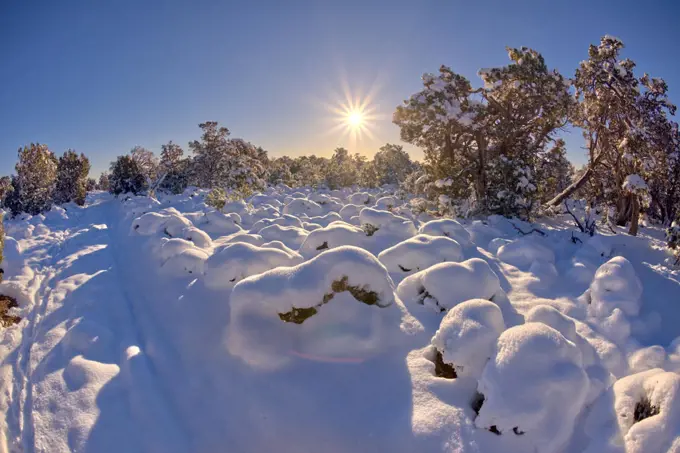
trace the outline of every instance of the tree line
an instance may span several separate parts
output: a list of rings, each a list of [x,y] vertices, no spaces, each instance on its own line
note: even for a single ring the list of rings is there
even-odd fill
[[[422,88],[397,107],[393,117],[403,141],[424,149],[424,162],[413,162],[403,147],[388,143],[371,160],[338,147],[330,158],[307,156],[270,158],[265,150],[239,138],[232,138],[228,129],[213,121],[200,124],[202,136],[188,144],[190,155],[172,141],[163,146],[159,157],[139,146],[116,159],[98,181],[89,178],[89,159],[70,150],[57,159],[43,144],[33,144],[20,149],[15,176],[0,179],[0,198],[11,213],[27,212],[33,214],[47,210],[53,203],[84,202],[86,191],[96,188],[117,194],[158,192],[179,193],[191,186],[246,194],[274,184],[329,187],[400,185],[402,191],[431,201],[458,215],[496,214],[529,218],[558,209],[568,198],[585,198],[590,206],[605,206],[608,217],[621,226],[630,223],[630,232],[635,234],[641,212],[668,224],[678,216],[680,204],[680,136],[677,123],[671,119],[677,108],[668,100],[668,87],[664,79],[636,74],[636,63],[620,56],[624,44],[616,38],[605,35],[598,45],[590,45],[587,59],[581,62],[571,79],[548,67],[541,54],[530,48],[508,48],[509,63],[504,66],[479,70],[481,86],[476,89],[468,79],[443,65],[436,74],[423,74]],[[584,136],[588,163],[576,172],[566,156],[565,144],[559,133],[567,127],[579,128]]]

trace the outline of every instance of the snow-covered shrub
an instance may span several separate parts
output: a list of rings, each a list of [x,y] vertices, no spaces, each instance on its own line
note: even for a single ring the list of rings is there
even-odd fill
[[[667,452],[680,435],[680,375],[657,368],[627,376],[617,381],[610,390],[597,401],[585,421],[586,433],[593,439],[586,453],[593,453],[604,451],[611,451],[633,453]]]
[[[32,144],[19,150],[19,160],[16,165],[17,177],[12,179],[13,189],[6,200],[6,205],[12,211],[12,215],[15,216],[23,212],[34,215],[47,211],[51,208],[57,173],[57,161],[54,155],[45,145],[37,144]]]
[[[205,273],[204,282],[207,287],[216,290],[229,289],[240,281],[249,276],[262,273],[280,266],[292,266],[302,262],[302,257],[294,252],[286,252],[277,248],[267,247],[260,247],[243,242],[234,242],[219,248],[209,257],[205,264]]]
[[[290,214],[296,216],[300,216],[305,215],[310,217],[315,216],[319,216],[324,214],[324,209],[318,204],[310,200],[302,198],[295,198],[283,207],[282,214]]]
[[[54,200],[56,204],[61,204],[73,201],[80,206],[84,205],[87,192],[87,179],[90,169],[90,163],[87,157],[83,154],[78,155],[73,150],[68,150],[59,159],[57,169],[57,173],[56,186],[54,194]]]
[[[367,357],[379,353],[391,344],[400,332],[401,312],[394,302],[394,285],[385,268],[369,253],[359,248],[346,246],[327,251],[312,259],[294,267],[280,267],[241,281],[234,287],[231,297],[231,314],[227,336],[228,351],[253,366],[260,368],[277,368],[298,357],[312,356],[330,360],[334,357]]]
[[[272,241],[277,240],[282,242],[287,245],[287,246],[297,250],[305,240],[309,233],[304,229],[292,226],[282,226],[275,223],[260,230],[258,234],[262,236],[265,241]]]
[[[528,267],[536,262],[553,264],[555,261],[555,254],[549,247],[539,242],[539,239],[529,236],[525,236],[503,245],[499,247],[497,254],[498,258],[505,262],[520,268]]]
[[[562,451],[573,430],[576,419],[583,407],[588,389],[588,378],[583,368],[580,350],[556,330],[542,323],[529,323],[509,328],[499,336],[495,352],[485,367],[478,382],[478,390],[484,399],[474,424],[481,428],[492,429],[504,435],[524,434],[537,453],[555,453]]]
[[[392,240],[394,244],[414,235],[418,232],[411,220],[393,214],[387,211],[370,208],[365,208],[360,211],[359,218],[362,227],[368,236],[372,236],[376,235]]]
[[[351,218],[359,215],[359,213],[365,206],[361,205],[347,204],[341,210],[340,208],[339,214],[344,221],[349,222]]]
[[[667,246],[671,249],[675,259],[674,264],[676,265],[680,263],[680,225],[678,221],[674,221],[671,225],[666,231],[666,236]]]
[[[359,192],[351,195],[348,197],[349,204],[358,205],[369,205],[373,203],[374,197],[370,194],[366,192]]]
[[[401,204],[397,198],[393,196],[386,196],[378,199],[374,206],[375,209],[382,210],[393,211],[391,210]]]
[[[220,211],[210,210],[205,213],[200,226],[201,229],[210,234],[224,236],[242,232],[242,228],[237,224],[234,218],[231,214],[226,214]]]
[[[361,228],[341,222],[337,222],[324,227],[316,229],[309,233],[300,247],[299,252],[303,256],[307,258],[315,256],[329,249],[333,249],[341,246],[348,245],[355,246],[363,248],[367,240],[366,233]]]
[[[3,265],[4,257],[5,235],[4,224],[3,219],[4,221],[4,214],[0,212],[0,283],[2,282],[4,271]]]
[[[317,216],[309,217],[308,222],[311,223],[317,224],[323,227],[327,226],[333,222],[340,221],[344,222],[343,218],[336,212],[330,212],[322,216]]]
[[[204,271],[204,265],[209,255],[204,251],[195,247],[191,247],[184,250],[178,254],[170,257],[162,264],[161,271],[167,275],[180,277],[188,274],[193,275],[201,275]]]
[[[445,236],[455,240],[462,246],[466,246],[470,244],[470,235],[463,225],[452,219],[439,219],[430,221],[424,224],[419,228],[418,233],[433,236]]]
[[[267,218],[261,219],[256,222],[251,226],[250,231],[258,232],[265,227],[273,224],[277,224],[283,226],[291,226],[299,228],[303,228],[303,224],[299,218],[288,214],[283,214],[282,216],[274,218]]]
[[[222,210],[225,205],[227,200],[226,193],[223,188],[213,188],[208,194],[205,198],[205,204],[218,210]]]
[[[416,313],[423,315],[438,325],[444,312],[467,300],[474,299],[492,300],[502,293],[498,276],[491,269],[486,261],[478,258],[474,258],[459,263],[449,262],[437,264],[407,277],[399,284],[396,294],[404,303],[411,313],[423,321]]]
[[[599,317],[607,317],[618,307],[626,316],[637,316],[640,310],[642,291],[642,284],[630,262],[625,257],[617,256],[599,267],[590,286],[590,310],[593,315]]]
[[[444,262],[458,262],[463,260],[463,252],[461,246],[455,240],[442,236],[431,236],[423,234],[419,234],[382,251],[377,257],[390,272],[408,275],[425,269],[433,265]]]
[[[664,348],[658,345],[648,347],[639,349],[631,354],[628,359],[630,369],[632,373],[636,373],[656,368],[663,368],[665,364],[667,356]]]
[[[125,193],[131,193],[137,195],[145,192],[148,188],[148,182],[140,165],[134,158],[128,155],[118,157],[116,161],[111,164],[109,180],[109,191],[115,195],[119,195]]]
[[[457,305],[447,312],[442,321],[440,326],[431,341],[436,351],[436,359],[452,367],[456,375],[479,376],[484,366],[492,355],[499,335],[505,330],[505,325],[500,308],[491,301],[480,299],[472,299]]]

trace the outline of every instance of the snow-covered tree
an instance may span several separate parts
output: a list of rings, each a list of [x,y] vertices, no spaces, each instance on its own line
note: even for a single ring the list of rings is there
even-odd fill
[[[98,190],[107,191],[109,191],[110,187],[109,179],[109,175],[107,172],[103,172],[100,176],[97,185]]]
[[[344,148],[337,148],[334,152],[326,169],[326,184],[332,189],[347,187],[358,183],[359,175],[357,162],[349,152]]]
[[[4,205],[5,199],[12,190],[12,180],[10,176],[4,176],[0,178],[0,207]]]
[[[140,165],[131,155],[124,155],[119,157],[111,165],[109,179],[109,191],[116,195],[123,193],[141,194],[148,190],[148,179]]]
[[[218,187],[241,190],[245,188],[260,188],[264,186],[264,179],[266,175],[266,152],[241,139],[229,139],[229,129],[222,127],[218,127],[218,122],[206,122],[199,125],[204,132],[200,141],[193,141],[188,145],[194,154],[194,175],[198,186],[212,188]]]
[[[412,172],[414,168],[413,164],[408,153],[404,150],[402,146],[389,143],[380,148],[374,157],[373,162],[379,185],[388,184],[399,184],[405,180],[406,176]]]
[[[162,145],[161,159],[160,160],[157,185],[159,189],[175,194],[182,193],[189,184],[191,160],[183,157],[184,150],[178,145],[171,141],[166,144]]]
[[[329,160],[322,157],[318,157],[314,155],[308,156],[301,156],[293,160],[290,166],[290,171],[296,186],[315,186],[324,182]]]
[[[447,188],[447,195],[454,199],[474,198],[478,209],[507,214],[519,213],[532,206],[537,195],[535,178],[538,156],[554,138],[557,131],[565,125],[572,104],[567,81],[555,70],[549,70],[540,54],[529,48],[509,49],[510,64],[504,67],[480,70],[480,76],[485,86],[474,90],[469,81],[446,66],[441,66],[439,75],[427,74],[423,76],[424,89],[415,94],[396,110],[393,120],[400,127],[402,140],[424,148],[425,155],[424,169],[431,181],[447,179],[452,182]]]
[[[208,194],[205,199],[205,204],[214,208],[220,210],[225,206],[227,199],[226,193],[225,193],[224,189],[220,188],[213,188]]]
[[[574,172],[574,168],[570,161],[566,158],[566,145],[563,139],[557,139],[549,149],[539,155],[539,160],[536,170],[537,174],[536,179],[540,183],[538,184],[539,198],[541,203],[547,202],[559,193],[566,189],[571,183]]]
[[[624,46],[619,39],[605,35],[597,46],[591,45],[589,49],[589,58],[581,63],[574,79],[575,95],[579,102],[573,120],[574,124],[583,130],[588,154],[588,164],[582,175],[560,194],[547,203],[556,206],[579,189],[591,200],[616,207],[616,223],[620,225],[637,222],[636,208],[640,205],[639,193],[624,188],[627,177],[636,174],[654,188],[648,193],[656,198],[655,207],[668,206],[662,199],[667,192],[664,186],[673,180],[672,170],[674,157],[678,152],[677,127],[668,117],[675,114],[676,107],[668,100],[666,83],[662,79],[652,78],[645,74],[639,80],[634,74],[635,63],[629,59],[621,59],[620,54]]]
[[[89,178],[87,179],[86,188],[87,192],[91,192],[92,191],[97,190],[97,180],[96,180],[93,178]]]
[[[78,155],[74,150],[67,150],[59,159],[57,169],[57,178],[54,199],[55,203],[60,204],[67,203],[73,201],[80,206],[84,205],[87,192],[87,180],[90,169],[90,163],[88,158],[83,154]]]
[[[293,159],[287,156],[283,156],[279,158],[271,159],[268,166],[268,183],[273,185],[283,183],[291,186],[295,184],[291,171],[291,167],[293,164]]]
[[[11,208],[13,215],[24,212],[34,215],[47,211],[51,209],[57,174],[57,160],[53,154],[46,145],[38,144],[32,144],[19,149],[19,160],[15,168],[17,173],[16,184],[13,183],[14,191],[13,196],[17,198],[13,200]]]
[[[146,179],[148,187],[153,187],[159,179],[159,161],[152,151],[140,146],[134,146],[130,152],[130,156],[136,161]]]

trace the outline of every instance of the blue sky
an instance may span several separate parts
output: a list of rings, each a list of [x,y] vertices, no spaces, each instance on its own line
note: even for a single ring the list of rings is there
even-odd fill
[[[525,0],[473,1],[443,0],[253,0],[240,2],[223,0],[1,0],[0,13],[0,174],[12,173],[18,146],[35,141],[45,143],[58,155],[69,147],[89,155],[93,163],[93,174],[103,171],[114,158],[138,144],[156,151],[170,139],[182,145],[199,136],[198,122],[217,120],[236,135],[266,148],[272,156],[304,154],[330,155],[335,147],[344,146],[370,156],[385,142],[399,142],[399,132],[390,119],[396,105],[420,88],[420,75],[446,64],[477,82],[477,69],[507,63],[506,45],[534,47],[544,55],[548,64],[571,76],[579,61],[587,57],[587,47],[605,33],[617,36],[626,43],[626,54],[637,62],[639,71],[666,78],[674,101],[680,103],[680,26],[680,1],[580,1]],[[371,128],[373,135],[355,143],[340,132],[328,133],[339,119],[326,106],[341,103],[344,84],[358,97],[372,92],[371,103],[380,117]],[[583,162],[577,131],[568,137],[571,160]],[[422,155],[415,148],[407,147],[416,159]]]

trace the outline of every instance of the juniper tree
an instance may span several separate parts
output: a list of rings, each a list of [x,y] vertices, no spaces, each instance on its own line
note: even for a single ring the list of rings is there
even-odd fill
[[[73,201],[77,204],[82,206],[85,202],[87,191],[88,176],[90,169],[90,163],[88,158],[83,154],[79,155],[72,150],[67,150],[59,159],[57,169],[57,178],[54,199],[55,203],[61,204]]]
[[[116,195],[123,193],[132,193],[136,195],[143,193],[149,188],[148,183],[148,179],[140,165],[131,155],[119,156],[111,165],[109,180],[109,191]]]
[[[166,144],[162,145],[161,159],[160,159],[158,180],[157,184],[159,188],[174,194],[182,193],[185,190],[189,183],[190,160],[183,158],[183,149],[178,145],[171,141]]]
[[[394,145],[388,143],[380,148],[373,158],[373,163],[378,181],[378,185],[389,184],[398,184],[404,181],[407,175],[413,171],[414,167],[409,155],[400,145]]]
[[[12,202],[11,209],[14,215],[23,212],[35,215],[48,211],[52,205],[57,173],[57,160],[53,154],[46,145],[38,144],[32,144],[18,150],[19,158],[15,168],[17,175],[12,196],[16,197]]]
[[[101,173],[101,174],[97,183],[97,186],[98,190],[105,191],[109,191],[110,187],[109,178],[109,174],[106,172]]]

